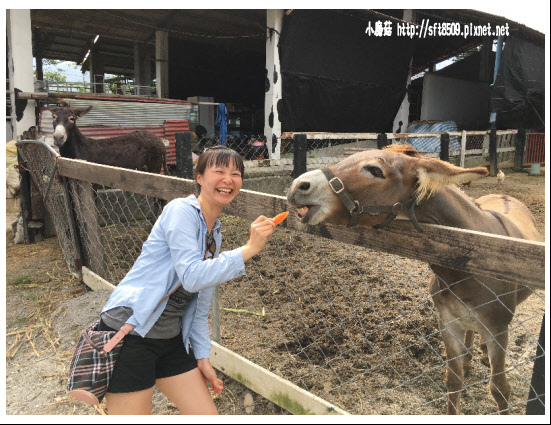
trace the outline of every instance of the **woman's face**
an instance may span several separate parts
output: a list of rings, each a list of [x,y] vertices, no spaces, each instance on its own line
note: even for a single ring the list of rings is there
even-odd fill
[[[219,166],[215,165],[206,168],[203,174],[197,174],[197,182],[202,187],[198,199],[204,201],[223,207],[232,201],[237,195],[242,185],[242,177],[240,171],[232,161],[229,166]]]

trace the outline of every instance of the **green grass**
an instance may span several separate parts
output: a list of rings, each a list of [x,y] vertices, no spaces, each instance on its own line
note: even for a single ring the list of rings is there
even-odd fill
[[[22,275],[18,275],[9,282],[17,286],[27,285],[33,282],[33,276],[28,274],[20,274]]]
[[[41,302],[45,302],[45,300],[38,295],[34,294],[29,294],[27,297],[27,299],[31,301],[35,301],[40,303]]]

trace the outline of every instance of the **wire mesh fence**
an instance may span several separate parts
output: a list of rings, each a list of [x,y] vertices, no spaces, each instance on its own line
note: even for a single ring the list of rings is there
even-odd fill
[[[429,293],[428,282],[432,272],[426,263],[359,247],[318,236],[279,227],[265,249],[246,264],[246,275],[220,286],[220,343],[249,360],[352,414],[440,414],[445,413],[448,393],[445,384],[446,363],[440,318]],[[68,266],[74,268],[75,240],[80,241],[83,264],[115,285],[129,271],[150,231],[161,206],[157,199],[111,187],[94,185],[82,180],[68,179],[68,184],[54,183],[45,201],[56,221],[59,242],[65,254]],[[509,329],[505,373],[513,389],[508,406],[513,414],[525,414],[545,303],[543,291],[531,290],[530,298],[515,311]],[[475,340],[468,374],[463,379],[462,414],[492,414],[499,411],[487,385],[493,374],[484,360],[482,340]],[[55,157],[45,152],[43,147],[29,144],[20,146],[27,166],[44,196],[55,164]],[[223,235],[223,251],[244,245],[248,239],[250,222],[243,218],[223,214],[221,218]],[[70,204],[77,230],[71,232]],[[496,294],[495,302],[504,305],[501,298],[511,294]],[[466,349],[461,358],[469,356]]]

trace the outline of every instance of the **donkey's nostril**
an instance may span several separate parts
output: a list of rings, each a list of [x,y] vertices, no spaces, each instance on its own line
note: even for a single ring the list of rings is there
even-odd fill
[[[310,183],[308,182],[302,182],[299,186],[299,190],[301,190],[305,191],[309,189],[310,187]]]

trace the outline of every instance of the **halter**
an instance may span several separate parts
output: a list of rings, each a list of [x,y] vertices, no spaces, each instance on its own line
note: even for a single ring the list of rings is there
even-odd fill
[[[361,213],[367,213],[374,216],[383,213],[389,213],[388,217],[381,223],[373,226],[376,229],[381,229],[386,227],[397,217],[399,213],[406,209],[409,209],[409,218],[416,229],[420,232],[424,232],[423,228],[419,225],[414,213],[414,207],[417,199],[416,195],[403,203],[398,202],[390,206],[363,205],[359,205],[359,202],[353,199],[349,192],[345,190],[344,185],[340,179],[334,175],[332,171],[327,166],[321,170],[326,177],[333,192],[337,194],[351,215],[351,219],[347,227],[352,227],[357,225]]]

